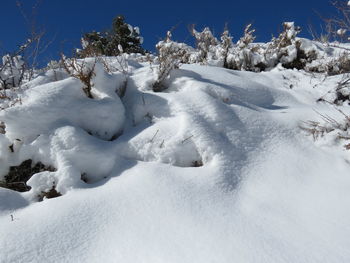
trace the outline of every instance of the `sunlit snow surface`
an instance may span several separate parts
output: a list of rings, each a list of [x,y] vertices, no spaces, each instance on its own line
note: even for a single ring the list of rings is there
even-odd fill
[[[53,82],[48,73],[34,81],[23,94],[21,104],[0,112],[0,120],[5,121],[7,134],[0,136],[0,172],[5,175],[9,166],[18,165],[26,159],[32,159],[57,168],[57,172],[45,172],[34,175],[28,183],[32,188],[31,192],[20,193],[0,188],[0,262],[147,262],[151,263],[178,262],[350,262],[350,193],[349,154],[340,144],[324,139],[316,142],[299,128],[302,121],[321,119],[319,112],[342,119],[330,104],[315,102],[319,97],[327,93],[341,77],[332,77],[323,82],[321,76],[278,68],[266,73],[238,72],[210,66],[184,65],[178,70],[174,70],[166,84],[170,87],[162,93],[154,93],[150,88],[155,75],[149,65],[130,61],[132,69],[125,96],[121,101],[114,91],[123,80],[121,73],[109,75],[98,69],[94,82],[94,100],[87,98],[81,88],[83,84],[71,78]],[[53,181],[62,197],[36,202],[36,196],[52,187]],[[16,138],[15,152],[11,153],[7,148]],[[342,110],[349,114],[348,107],[343,105]],[[83,173],[89,183],[80,180]],[[118,139],[110,140],[115,134]]]

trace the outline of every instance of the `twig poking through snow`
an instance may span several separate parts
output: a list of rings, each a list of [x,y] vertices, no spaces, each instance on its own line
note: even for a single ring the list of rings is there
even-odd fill
[[[154,142],[153,141],[157,135],[159,131],[159,129],[158,129],[150,141],[150,142]]]
[[[187,141],[193,137],[193,135],[190,136],[184,139],[181,143],[183,144]]]

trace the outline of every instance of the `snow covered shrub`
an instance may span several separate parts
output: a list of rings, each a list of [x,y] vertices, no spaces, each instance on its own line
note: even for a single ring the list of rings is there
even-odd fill
[[[346,101],[349,105],[350,103],[350,78],[349,74],[344,74],[341,79],[334,88],[333,88],[324,95],[317,100],[319,102],[326,102],[332,104],[339,105],[343,105]]]
[[[145,53],[144,49],[141,46],[143,39],[140,35],[140,31],[138,27],[134,27],[129,24],[125,23],[124,17],[120,15],[114,18],[112,32],[109,34],[111,35],[110,40],[107,46],[107,52],[114,52],[115,48],[119,50],[118,46],[121,45],[125,53]]]
[[[230,34],[228,30],[229,29],[225,29],[221,36],[220,50],[221,56],[220,56],[223,61],[223,65],[225,68],[229,68],[228,62],[228,58],[230,50],[233,46],[233,42],[232,41],[233,37]]]
[[[321,122],[313,121],[308,121],[301,125],[300,128],[308,133],[313,136],[313,139],[316,140],[321,137],[322,137],[326,134],[331,132],[335,130],[332,126],[333,125],[326,125],[319,123]],[[333,122],[328,122],[328,124],[331,123]]]
[[[350,79],[349,75],[344,75],[342,80],[339,82],[335,91],[336,91],[336,97],[333,102],[334,104],[341,105],[346,101],[348,101],[349,104],[350,102]]]
[[[241,37],[237,43],[237,46],[242,49],[246,48],[254,41],[256,37],[254,36],[255,30],[256,29],[251,29],[252,25],[253,24],[248,24],[245,29],[243,37]]]
[[[350,28],[350,6],[349,1],[333,1],[330,3],[334,6],[337,11],[337,15],[330,18],[324,18],[324,22],[325,22],[328,33],[328,34],[332,36],[332,40],[338,40],[342,42],[348,42],[349,40],[350,34],[349,36]]]
[[[158,53],[158,60],[159,64],[157,74],[157,79],[153,86],[153,91],[158,92],[162,91],[166,88],[163,83],[173,69],[179,68],[180,64],[188,59],[187,45],[180,43],[175,42],[171,40],[171,36],[172,36],[170,31],[168,31],[165,40],[159,42],[156,46]]]
[[[311,63],[315,60],[317,59],[316,47],[311,43],[311,41],[304,39],[297,39],[295,42],[296,54],[296,58],[292,61],[288,63],[284,63],[283,65],[285,68],[289,68],[293,69],[293,68],[306,70],[306,66]]]
[[[6,54],[2,59],[2,64],[0,67],[0,87],[3,89],[7,89],[13,87],[19,87],[23,80],[26,68],[26,65],[22,57],[23,56],[17,55],[13,56],[9,54]]]
[[[253,42],[255,38],[254,34],[255,30],[251,28],[253,24],[248,24],[244,30],[244,34],[232,48],[228,50],[231,51],[228,53],[226,61],[226,68],[237,70],[241,70],[258,72],[263,70],[266,68],[263,62],[263,57],[261,49],[263,48],[258,44],[254,44]]]
[[[23,59],[23,57],[19,55],[10,55],[8,54],[3,57],[2,62],[4,62],[0,66],[0,103],[1,101],[0,110],[5,109],[13,106],[21,102],[21,96],[17,89],[13,89],[20,87],[24,81],[29,81],[33,70],[27,68],[27,65]]]
[[[300,27],[295,27],[294,22],[285,22],[283,25],[283,30],[277,38],[273,38],[269,43],[254,43],[255,39],[254,35],[255,31],[252,27],[252,24],[248,24],[245,28],[243,36],[238,40],[236,44],[232,44],[232,38],[226,28],[221,36],[221,42],[220,44],[207,27],[201,33],[192,28],[192,33],[196,39],[197,43],[197,52],[191,52],[189,63],[204,63],[219,66],[223,66],[228,69],[249,71],[258,72],[273,68],[280,63],[286,68],[290,68],[305,69],[306,65],[309,64],[317,58],[316,46],[310,41],[296,37],[300,31]]]
[[[336,47],[329,47],[329,43],[323,46],[322,52],[318,52],[315,56],[316,58],[309,62],[305,65],[304,69],[309,72],[325,73],[326,75],[330,76],[347,73],[350,73],[350,50],[347,50],[341,47],[340,48]]]
[[[77,52],[79,57],[81,58],[99,56],[103,55],[108,56],[118,56],[121,52],[119,47],[120,45],[125,53],[140,53],[144,54],[145,52],[141,45],[144,39],[140,35],[140,31],[138,27],[134,27],[124,21],[126,19],[120,15],[115,17],[111,29],[102,33],[94,31],[89,33],[84,34],[81,40],[82,49]]]
[[[347,50],[341,47],[340,48],[336,47],[332,47],[330,48],[328,44],[321,53],[316,55],[316,59],[312,60],[311,62],[306,64],[304,68],[307,71],[311,72],[324,73],[329,76],[341,74],[350,73],[350,50]]]
[[[37,59],[38,53],[42,50],[41,40],[44,34],[42,31],[38,33],[34,30],[31,34],[31,37],[29,38],[13,52],[5,54],[1,54],[2,60],[0,66],[0,90],[3,89],[3,90],[13,88],[20,87],[23,83],[31,80],[34,75],[35,71],[35,67]]]
[[[16,105],[18,105],[22,104],[22,100],[21,95],[20,95],[15,92],[6,93],[6,90],[2,90],[1,92],[0,90],[0,97],[1,103],[0,110],[2,110],[7,109]]]
[[[322,56],[317,57],[316,60],[311,63],[306,65],[305,70],[313,72],[327,73],[325,74],[329,75],[334,75],[346,73],[350,73],[350,51],[346,44],[340,42],[349,42],[350,38],[350,6],[349,1],[333,1],[331,4],[334,6],[337,12],[333,17],[327,18],[323,18],[325,24],[324,28],[326,28],[326,39],[316,39],[322,42],[325,47]]]
[[[253,59],[256,57],[254,53],[257,51],[257,47],[251,45],[255,39],[254,35],[255,29],[251,29],[252,25],[253,24],[248,24],[245,29],[243,37],[241,37],[237,43],[237,47],[236,51],[237,53],[235,63],[232,63],[236,69],[242,70],[253,71],[258,71],[257,69],[255,70],[255,64],[259,64]]]
[[[87,33],[82,37],[81,42],[82,48],[81,50],[77,50],[77,53],[80,58],[90,57],[99,56],[103,55],[105,52],[105,47],[107,44],[107,38],[103,36],[100,32],[92,31],[94,32]]]
[[[321,138],[328,134],[335,141],[344,141],[342,140],[349,141],[350,139],[350,116],[347,115],[342,111],[338,109],[337,110],[344,118],[342,122],[340,122],[333,118],[327,115],[323,115],[319,113],[324,123],[322,123],[315,121],[311,121],[305,122],[299,127],[308,133],[313,136],[314,140]],[[348,150],[350,150],[350,143],[347,143],[343,146]]]
[[[93,85],[91,81],[95,73],[94,72],[95,67],[96,63],[96,57],[94,60],[90,61],[84,60],[86,59],[66,58],[63,54],[61,57],[62,64],[67,73],[72,77],[79,79],[84,85],[84,87],[82,88],[84,92],[88,98],[93,98],[91,91]]]
[[[270,66],[280,63],[285,67],[291,68],[291,64],[297,57],[297,49],[295,44],[296,42],[296,36],[300,31],[300,29],[295,27],[294,22],[284,22],[283,25],[283,30],[277,38],[273,38],[271,42],[268,45],[265,55],[267,61]]]
[[[331,60],[326,63],[327,69],[326,73],[329,75],[334,75],[348,73],[350,72],[350,53],[348,52],[343,52],[343,53],[336,58],[335,58]]]
[[[212,33],[208,27],[205,27],[202,32],[199,32],[195,30],[194,25],[192,25],[191,29],[191,33],[194,37],[196,40],[197,54],[196,52],[195,58],[192,58],[193,62],[202,63],[207,63],[208,59],[212,59],[208,56],[212,53],[213,49],[212,48],[217,46],[219,44],[218,40],[214,37]]]
[[[101,56],[97,58],[99,62],[101,62],[104,66],[106,72],[111,73],[116,72],[120,72],[124,74],[124,75],[128,75],[129,73],[129,67],[126,55],[123,50],[122,46],[120,45],[119,44],[118,48],[120,52],[121,53],[117,56],[112,58]]]
[[[52,60],[47,64],[47,67],[43,69],[43,71],[44,73],[50,71],[52,71],[53,75],[53,81],[58,81],[64,79],[64,73],[65,71],[61,62],[60,61]]]
[[[118,56],[112,58],[110,57],[102,56],[97,58],[97,61],[103,65],[104,69],[108,74],[112,74],[118,72],[122,73],[124,77],[124,80],[122,84],[118,89],[117,87],[117,93],[119,97],[123,97],[125,95],[127,84],[129,73],[129,67],[127,58],[126,53],[124,53],[122,48],[121,45],[118,46],[120,53]]]
[[[269,68],[276,66],[279,63],[281,63],[283,67],[293,69],[293,68],[300,69],[305,69],[306,65],[311,62],[317,58],[316,48],[311,41],[304,39],[296,38],[297,34],[301,31],[300,28],[295,26],[293,22],[284,22],[283,25],[283,30],[277,38],[273,38],[271,42],[268,43],[265,53],[265,59]]]

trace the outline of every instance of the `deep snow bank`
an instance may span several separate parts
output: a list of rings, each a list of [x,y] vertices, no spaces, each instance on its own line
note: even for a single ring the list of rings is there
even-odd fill
[[[264,73],[237,72],[214,67],[185,65],[174,71],[167,83],[169,87],[164,93],[154,93],[149,88],[155,76],[149,66],[137,64],[133,69],[123,102],[113,93],[119,78],[111,76],[101,76],[106,97],[95,101],[85,97],[77,81],[68,79],[31,88],[24,95],[22,104],[1,113],[0,119],[5,121],[7,133],[0,136],[1,161],[3,166],[15,165],[28,158],[54,165],[58,171],[41,173],[33,176],[28,183],[33,187],[30,192],[21,194],[0,188],[0,262],[271,262],[346,262],[350,260],[350,231],[349,226],[350,184],[348,156],[339,146],[330,143],[317,145],[299,129],[300,121],[320,118],[314,110],[334,115],[332,106],[315,101],[338,81],[335,77],[322,82],[316,77],[296,71],[278,69]],[[53,181],[64,196],[33,203],[37,194],[48,189]],[[8,146],[17,138],[21,139],[13,153],[8,151]],[[123,133],[114,141],[104,141],[121,129]],[[83,174],[88,184],[80,180]],[[312,89],[318,83],[318,89]]]

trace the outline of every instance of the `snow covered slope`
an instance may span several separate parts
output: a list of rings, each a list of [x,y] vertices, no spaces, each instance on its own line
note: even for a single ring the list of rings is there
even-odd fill
[[[46,171],[35,175],[27,182],[32,188],[30,192],[20,193],[0,188],[0,262],[190,262],[350,262],[350,198],[349,153],[332,141],[322,140],[316,143],[299,128],[301,121],[320,119],[319,112],[333,116],[339,114],[328,104],[315,102],[319,97],[325,94],[341,77],[332,77],[322,82],[321,76],[277,68],[269,72],[259,73],[241,72],[200,65],[185,65],[173,71],[167,83],[169,88],[161,93],[155,93],[149,88],[155,76],[148,64],[129,63],[133,66],[125,97],[121,100],[111,92],[120,84],[120,76],[101,76],[101,71],[96,75],[94,90],[99,98],[92,100],[85,96],[78,81],[69,78],[32,87],[25,91],[22,97],[22,103],[2,111],[0,117],[6,124],[6,134],[0,134],[0,171],[4,176],[9,168],[29,159],[55,167],[57,171]],[[54,186],[63,196],[37,203],[37,195]],[[14,153],[7,148],[14,142]],[[346,114],[350,112],[345,105],[342,109]]]

